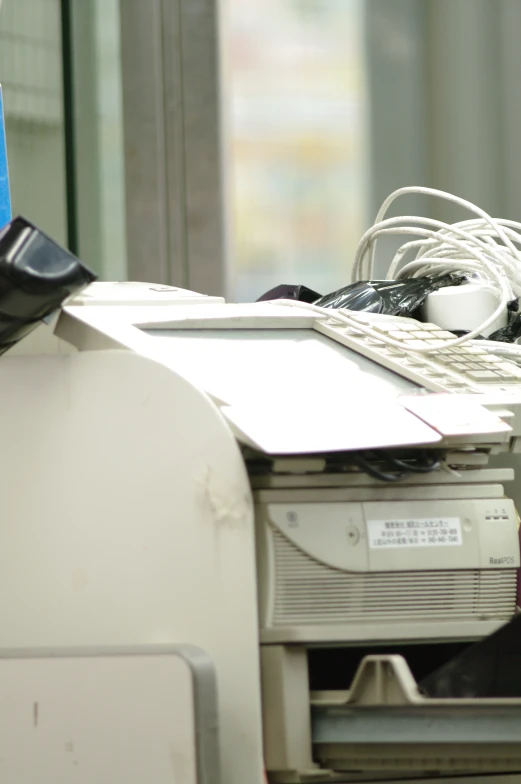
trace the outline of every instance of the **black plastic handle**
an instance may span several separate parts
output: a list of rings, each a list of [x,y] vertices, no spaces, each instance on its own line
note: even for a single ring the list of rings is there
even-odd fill
[[[16,217],[0,231],[0,354],[4,352],[34,329],[41,321],[56,311],[67,298],[95,280],[97,276],[69,251],[59,245],[23,217]]]

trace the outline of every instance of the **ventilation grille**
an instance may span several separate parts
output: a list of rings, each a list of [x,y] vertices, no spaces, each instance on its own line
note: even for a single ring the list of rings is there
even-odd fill
[[[273,626],[342,624],[347,622],[432,621],[438,620],[499,619],[510,617],[515,612],[516,569],[414,572],[346,573],[324,565],[305,554],[277,531],[273,531],[276,576]]]

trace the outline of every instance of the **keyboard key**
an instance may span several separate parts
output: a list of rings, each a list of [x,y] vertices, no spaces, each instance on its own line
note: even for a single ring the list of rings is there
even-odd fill
[[[390,322],[375,323],[370,326],[375,330],[382,333],[390,335],[391,333],[399,331],[407,333],[411,331],[415,331],[418,327],[416,325],[398,324]]]
[[[519,378],[513,376],[507,371],[501,370],[496,371],[497,376],[501,378],[501,383],[514,383],[519,384],[520,382]]]
[[[428,341],[413,339],[415,340],[404,340],[404,346],[413,349],[421,349],[426,348],[430,345]]]
[[[452,340],[456,338],[457,337],[453,334],[447,331],[443,330],[438,330],[440,331],[436,331],[436,337],[438,338],[442,338],[448,340]]]
[[[393,329],[398,329],[404,331],[411,332],[419,330],[419,325],[414,321],[410,323],[404,322],[393,323]]]
[[[494,369],[502,368],[502,369],[511,371],[514,375],[521,375],[521,367],[516,363],[510,362],[505,362],[499,363],[494,366]]]
[[[388,333],[389,337],[390,337],[396,340],[407,340],[410,336],[408,332],[402,331],[394,331],[394,330]]]
[[[466,363],[460,362],[452,362],[449,369],[453,370],[457,372],[461,372],[465,373],[467,370],[471,369]]]
[[[495,370],[497,366],[497,363],[492,363],[488,361],[488,358],[483,357],[485,358],[479,358],[479,364],[482,369],[484,369]]]
[[[452,355],[445,352],[440,352],[435,355],[436,362],[445,365],[453,365],[455,359]]]
[[[481,360],[488,356],[487,351],[471,351],[463,345],[463,351],[459,352],[461,356],[464,356],[468,359],[472,359],[477,362],[481,362]]]
[[[487,354],[486,350],[480,348],[476,346],[461,346],[462,349],[466,352],[470,354],[478,355],[479,354]]]
[[[468,370],[468,376],[473,379],[477,381],[492,380],[498,380],[498,375],[496,372],[488,370]]]
[[[509,373],[510,376],[520,379],[521,377],[521,368],[520,368],[512,363],[503,363],[495,366],[495,371],[503,370]]]

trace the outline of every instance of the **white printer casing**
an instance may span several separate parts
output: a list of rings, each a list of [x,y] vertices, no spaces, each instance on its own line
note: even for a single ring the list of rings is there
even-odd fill
[[[402,400],[422,394],[414,385],[313,331],[315,315],[271,305],[236,306],[163,287],[108,283],[67,303],[56,322],[43,328],[34,349],[24,342],[0,361],[0,391],[9,405],[0,406],[0,426],[9,450],[0,454],[0,469],[7,481],[0,497],[0,660],[14,651],[42,650],[192,644],[212,658],[217,673],[222,774],[227,784],[262,784],[264,763],[271,778],[285,781],[336,777],[315,763],[309,719],[310,697],[305,654],[309,646],[479,639],[504,623],[515,610],[519,553],[517,516],[501,485],[514,477],[511,471],[486,467],[490,452],[509,449],[510,427],[500,416],[483,411],[471,432],[472,408],[460,433],[453,423],[450,432],[414,414]],[[330,473],[327,455],[379,447],[437,449],[454,454],[448,469],[389,488],[360,473]],[[265,458],[270,469],[257,475],[248,462],[251,454]]]

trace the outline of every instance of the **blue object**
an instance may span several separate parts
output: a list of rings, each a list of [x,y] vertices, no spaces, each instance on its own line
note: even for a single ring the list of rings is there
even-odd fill
[[[9,181],[6,143],[4,115],[3,109],[2,90],[0,85],[0,230],[12,219]]]

